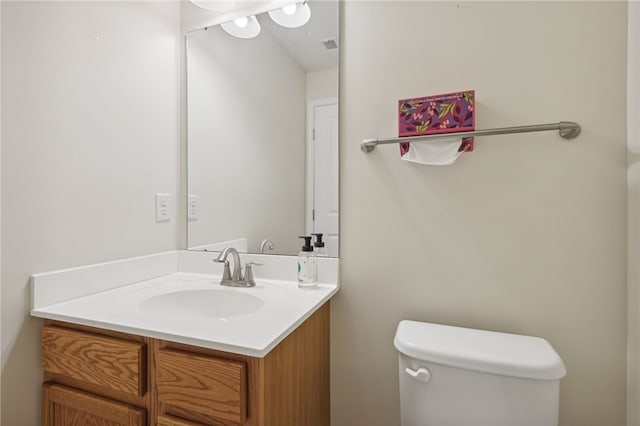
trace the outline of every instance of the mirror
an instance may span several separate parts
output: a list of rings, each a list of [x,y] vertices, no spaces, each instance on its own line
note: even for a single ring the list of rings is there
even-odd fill
[[[256,37],[248,39],[234,37],[217,25],[190,32],[187,36],[187,108],[188,249],[218,251],[230,245],[242,252],[289,255],[297,255],[303,243],[299,236],[322,232],[329,256],[338,257],[338,30],[337,1],[307,1],[311,14],[309,21],[300,28],[285,28],[275,23],[266,12],[255,16],[262,30]]]

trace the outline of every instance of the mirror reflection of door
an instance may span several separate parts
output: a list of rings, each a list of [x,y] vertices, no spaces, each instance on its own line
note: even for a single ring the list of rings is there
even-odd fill
[[[308,127],[310,135],[308,146],[307,201],[307,234],[316,233],[322,233],[328,256],[337,258],[339,245],[338,228],[339,219],[338,166],[338,105],[336,99],[323,100],[310,102],[308,106],[309,118]]]

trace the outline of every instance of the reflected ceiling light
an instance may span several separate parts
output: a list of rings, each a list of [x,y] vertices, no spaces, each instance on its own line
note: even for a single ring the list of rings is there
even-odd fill
[[[229,9],[234,6],[236,0],[191,0],[192,3],[201,8],[212,11],[219,11]]]
[[[233,36],[240,38],[247,39],[255,37],[260,33],[261,29],[260,25],[254,15],[246,17],[241,17],[229,22],[224,23],[220,24],[224,31]]]
[[[311,13],[309,6],[306,1],[304,2],[291,4],[268,12],[272,20],[283,27],[290,28],[296,28],[304,25],[309,21]]]

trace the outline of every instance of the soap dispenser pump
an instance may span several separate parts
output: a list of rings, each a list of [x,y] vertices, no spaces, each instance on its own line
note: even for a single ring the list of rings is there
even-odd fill
[[[299,236],[306,241],[305,242],[299,255],[298,260],[298,286],[301,288],[312,288],[317,286],[317,258],[311,243],[312,236]]]
[[[328,257],[328,254],[326,249],[325,244],[322,239],[324,234],[320,233],[313,233],[310,235],[312,235],[316,237],[316,241],[314,243],[314,250],[316,254],[317,257]]]

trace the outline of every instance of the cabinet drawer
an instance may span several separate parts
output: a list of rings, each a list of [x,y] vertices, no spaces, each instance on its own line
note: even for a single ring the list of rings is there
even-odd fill
[[[224,420],[243,425],[247,416],[247,367],[245,362],[213,357],[170,349],[160,349],[156,354],[156,384],[158,401],[160,405],[160,414],[166,414],[208,425],[227,424]]]
[[[122,426],[146,426],[146,410],[87,393],[61,385],[47,383],[42,386],[43,405],[42,422],[43,426],[76,426],[99,425]]]
[[[167,416],[159,416],[157,420],[158,420],[156,426],[200,426],[199,424],[184,420],[181,420]]]
[[[44,371],[69,377],[114,390],[136,395],[143,396],[146,390],[146,352],[144,343],[123,340],[55,326],[45,326],[42,330],[42,363]]]

